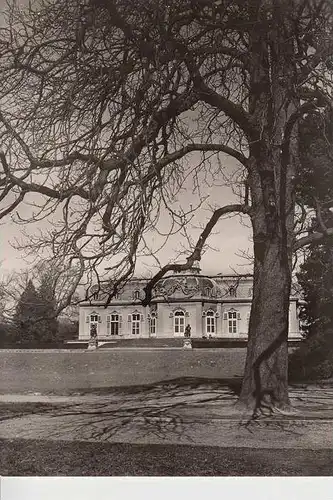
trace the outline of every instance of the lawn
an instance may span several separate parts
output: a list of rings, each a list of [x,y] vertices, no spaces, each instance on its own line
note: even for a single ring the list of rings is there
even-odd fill
[[[143,350],[131,350],[64,352],[17,352],[0,351],[0,393],[43,392],[59,393],[80,392],[118,387],[143,385],[150,384],[166,380],[178,379],[186,377],[217,379],[229,379],[242,376],[246,353],[246,349],[238,349],[198,350]]]
[[[7,476],[130,476],[324,476],[331,476],[333,468],[333,451],[329,449],[316,450],[304,449],[300,450],[233,448],[181,445],[142,445],[78,442],[58,442],[20,439],[12,441],[8,440],[0,440],[0,474]]]

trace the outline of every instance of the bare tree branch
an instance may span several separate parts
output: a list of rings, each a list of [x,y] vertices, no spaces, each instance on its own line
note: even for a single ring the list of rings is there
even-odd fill
[[[169,271],[184,271],[190,269],[193,265],[195,261],[200,261],[203,248],[214,227],[222,216],[231,213],[241,213],[249,215],[251,214],[251,207],[247,205],[228,205],[215,210],[209,221],[206,225],[195,245],[194,249],[190,255],[186,259],[186,263],[180,264],[168,264],[162,267],[162,269],[157,273],[154,276],[149,282],[144,289],[145,293],[145,298],[143,301],[143,305],[147,305],[150,303],[152,296],[152,291],[157,282]]]

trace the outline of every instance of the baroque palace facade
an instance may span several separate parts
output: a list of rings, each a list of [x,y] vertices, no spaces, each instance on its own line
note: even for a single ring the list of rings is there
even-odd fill
[[[89,340],[92,332],[97,332],[98,341],[106,341],[118,338],[161,338],[184,337],[185,329],[188,324],[191,328],[191,338],[206,337],[211,338],[215,337],[238,340],[247,338],[252,297],[252,277],[248,275],[223,275],[207,276],[201,274],[199,266],[195,266],[190,271],[166,275],[155,287],[150,306],[144,307],[141,302],[144,295],[143,289],[148,280],[133,277],[118,295],[105,307],[106,294],[101,291],[94,293],[91,300],[80,303],[79,340]],[[297,339],[301,337],[298,315],[299,296],[290,296],[289,323],[289,339]]]

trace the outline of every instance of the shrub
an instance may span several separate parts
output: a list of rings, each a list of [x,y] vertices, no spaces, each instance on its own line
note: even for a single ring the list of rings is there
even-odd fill
[[[289,357],[289,381],[316,380],[331,378],[333,375],[333,329],[328,329],[325,331],[317,333],[304,340],[301,344]]]

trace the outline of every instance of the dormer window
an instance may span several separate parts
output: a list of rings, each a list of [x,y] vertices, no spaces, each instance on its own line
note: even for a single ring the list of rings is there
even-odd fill
[[[140,292],[139,290],[135,290],[134,293],[134,298],[135,300],[139,300],[140,298]]]
[[[236,297],[236,287],[232,286],[229,289],[229,295],[232,297]]]
[[[98,286],[94,286],[93,288],[92,286],[91,292],[91,296],[92,300],[98,300],[99,296],[99,288]]]

